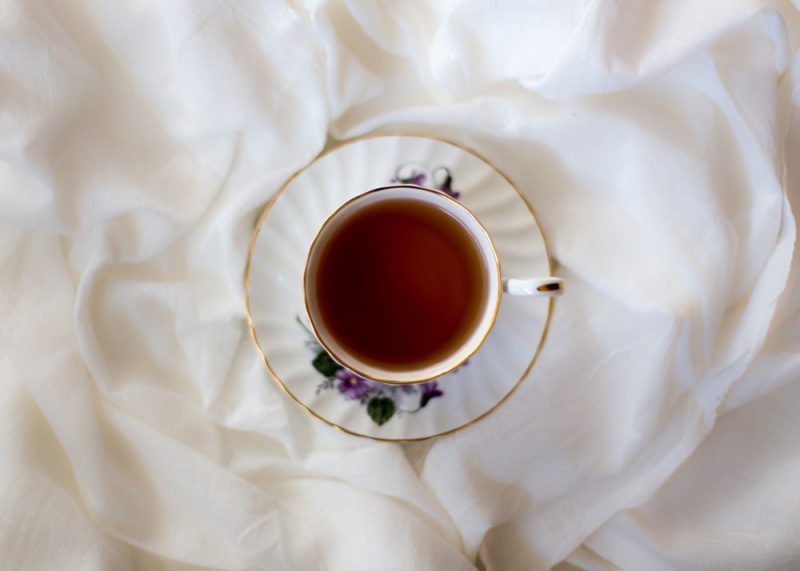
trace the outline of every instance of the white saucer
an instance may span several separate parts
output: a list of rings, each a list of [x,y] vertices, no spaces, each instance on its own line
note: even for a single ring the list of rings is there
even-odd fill
[[[324,154],[287,181],[265,207],[251,239],[245,275],[245,291],[251,335],[271,376],[291,399],[316,418],[350,434],[384,440],[418,440],[446,434],[469,426],[494,411],[529,375],[545,337],[552,309],[553,298],[503,297],[495,326],[481,348],[462,366],[432,383],[397,387],[367,381],[351,375],[329,359],[305,327],[302,280],[305,259],[313,237],[327,217],[345,201],[365,191],[423,171],[427,180],[414,182],[440,187],[451,176],[451,190],[459,193],[458,199],[481,221],[491,235],[500,259],[504,277],[551,276],[549,256],[532,208],[506,177],[473,152],[451,143],[419,136],[381,136],[350,141]]]

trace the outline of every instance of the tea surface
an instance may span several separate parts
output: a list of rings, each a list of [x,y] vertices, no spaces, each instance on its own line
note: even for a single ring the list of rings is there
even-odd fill
[[[400,371],[413,369],[436,363],[458,349],[469,337],[479,322],[484,310],[487,288],[487,274],[479,246],[459,220],[443,209],[420,200],[393,198],[365,206],[346,217],[321,246],[319,262],[313,284],[320,315],[331,335],[350,353],[370,365]]]

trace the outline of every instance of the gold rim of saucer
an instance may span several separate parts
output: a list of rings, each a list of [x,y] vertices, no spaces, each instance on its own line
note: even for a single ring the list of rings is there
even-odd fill
[[[529,375],[543,347],[548,334],[555,297],[549,297],[546,318],[538,344],[529,363],[513,386],[493,405],[481,414],[462,424],[444,431],[420,437],[404,438],[395,438],[375,436],[358,432],[339,425],[321,416],[295,396],[273,369],[258,339],[250,308],[249,277],[254,248],[263,223],[277,200],[294,180],[298,176],[325,156],[350,145],[376,138],[401,137],[429,139],[453,146],[477,158],[500,175],[520,197],[535,221],[543,242],[548,269],[548,273],[552,276],[552,261],[546,236],[533,207],[524,195],[507,175],[493,163],[479,153],[464,145],[442,138],[412,133],[382,133],[367,135],[344,141],[320,152],[314,159],[291,175],[268,200],[255,225],[249,244],[243,279],[246,314],[250,336],[253,341],[265,367],[274,381],[285,394],[305,412],[314,418],[341,432],[355,436],[386,442],[417,442],[444,436],[468,428],[492,414],[515,393],[521,384]]]
[[[398,183],[374,188],[350,198],[331,213],[317,231],[307,253],[303,274],[304,309],[316,339],[337,362],[362,377],[386,384],[401,385],[417,384],[429,381],[449,373],[457,368],[473,355],[482,345],[491,331],[496,321],[503,292],[503,285],[500,261],[493,241],[490,234],[483,225],[469,209],[451,197],[437,190],[417,185]],[[487,239],[495,262],[497,283],[497,294],[494,301],[491,319],[483,335],[470,347],[465,356],[447,369],[432,375],[400,381],[394,381],[375,377],[346,362],[323,338],[320,334],[308,309],[309,305],[308,292],[308,271],[310,259],[320,236],[333,219],[342,211],[354,202],[368,195],[393,188],[408,188],[432,193],[451,202],[466,213],[475,222]]]

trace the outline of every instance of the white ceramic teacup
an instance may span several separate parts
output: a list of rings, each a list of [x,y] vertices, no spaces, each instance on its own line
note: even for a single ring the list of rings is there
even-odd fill
[[[303,284],[306,312],[315,335],[321,344],[337,362],[365,378],[387,383],[398,384],[425,382],[451,371],[468,359],[484,342],[495,322],[502,294],[551,297],[561,294],[564,288],[563,280],[555,277],[537,277],[503,278],[500,262],[490,235],[473,214],[461,204],[441,191],[408,184],[396,184],[374,189],[352,198],[330,215],[321,227],[311,245],[306,262]],[[484,277],[486,281],[485,298],[482,302],[484,310],[476,325],[461,346],[437,362],[420,368],[399,371],[380,367],[365,362],[345,349],[330,332],[321,317],[313,285],[316,271],[327,240],[356,211],[380,201],[399,198],[420,201],[444,210],[458,220],[477,244],[483,258]]]

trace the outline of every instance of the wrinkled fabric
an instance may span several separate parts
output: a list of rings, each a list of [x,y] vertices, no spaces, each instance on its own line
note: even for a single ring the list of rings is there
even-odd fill
[[[527,571],[567,564],[588,570],[800,569],[800,281],[795,245],[800,204],[800,18],[798,2],[568,0],[563,2],[415,1],[132,2],[4,0],[0,10],[0,569],[459,570]],[[304,415],[270,381],[247,332],[242,278],[250,232],[263,204],[288,176],[338,141],[372,133],[411,133],[443,137],[476,149],[509,175],[534,204],[567,293],[558,300],[546,344],[529,379],[497,412],[471,428],[434,441],[411,444],[378,443],[338,433]]]

